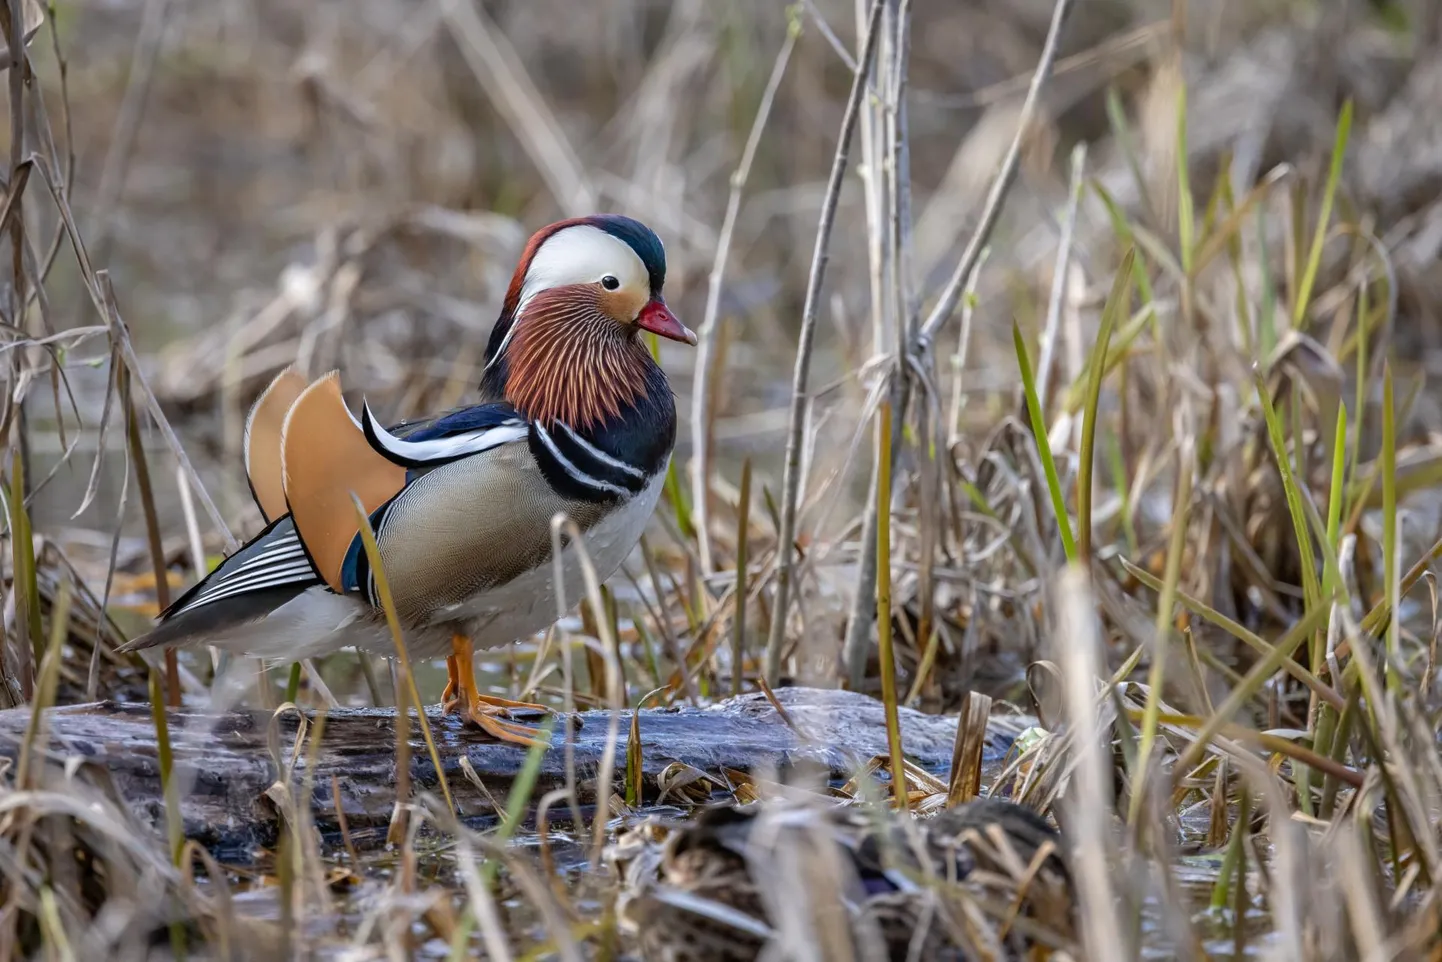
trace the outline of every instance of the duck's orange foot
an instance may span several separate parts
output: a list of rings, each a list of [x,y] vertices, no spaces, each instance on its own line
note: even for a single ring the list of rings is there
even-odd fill
[[[461,704],[461,684],[456,655],[446,657],[448,675],[447,682],[442,694],[441,703],[444,714],[451,714],[458,710]]]
[[[461,714],[465,721],[478,727],[501,740],[528,745],[541,741],[538,728],[513,721],[513,712],[519,711],[551,714],[551,710],[543,705],[515,701],[474,692],[469,700],[463,695],[454,697],[442,704],[444,714]]]
[[[448,681],[442,696],[442,709],[444,714],[462,714],[466,720],[499,740],[526,746],[549,744],[538,729],[512,721],[512,713],[516,711],[551,713],[546,706],[480,694],[475,681],[471,645],[465,636],[457,635],[453,638],[453,654],[447,658]]]
[[[470,707],[465,714],[466,721],[477,726],[490,735],[498,740],[528,747],[535,745],[549,746],[550,742],[539,729],[510,720],[510,709],[503,706],[487,704],[484,700],[486,696],[481,696],[482,700]]]

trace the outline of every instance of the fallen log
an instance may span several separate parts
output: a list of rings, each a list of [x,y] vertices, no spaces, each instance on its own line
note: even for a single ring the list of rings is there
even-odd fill
[[[358,843],[382,837],[396,798],[395,715],[392,709],[338,709],[327,713],[319,746],[295,739],[301,713],[171,711],[168,718],[185,833],[223,859],[244,862],[275,841],[279,814],[265,792],[279,780],[298,796],[307,785],[311,816],[322,834],[338,833],[337,807]],[[672,782],[678,765],[725,783],[725,771],[809,766],[834,780],[850,777],[858,764],[887,753],[883,705],[866,695],[838,690],[787,688],[775,692],[785,718],[760,694],[741,695],[704,708],[676,707],[621,711],[612,790],[621,792],[626,768],[626,741],[633,714],[639,714],[644,803],[664,802],[661,779]],[[52,763],[102,773],[140,820],[163,832],[164,808],[155,731],[148,704],[103,702],[52,709],[44,714],[44,751]],[[496,742],[432,708],[428,718],[459,816],[472,824],[494,819],[526,757],[526,749]],[[928,771],[944,776],[950,767],[957,724],[955,718],[899,710],[906,755]],[[596,798],[595,780],[608,738],[610,711],[580,712],[573,748],[579,800],[587,806]],[[541,762],[534,798],[566,783],[565,729],[558,727]],[[413,789],[439,792],[436,775],[413,716],[410,720],[410,770]],[[0,758],[17,759],[27,733],[29,708],[0,711]],[[984,756],[998,762],[1027,720],[997,717],[989,722]],[[315,712],[305,712],[309,734],[315,733]],[[484,791],[462,770],[465,759]]]

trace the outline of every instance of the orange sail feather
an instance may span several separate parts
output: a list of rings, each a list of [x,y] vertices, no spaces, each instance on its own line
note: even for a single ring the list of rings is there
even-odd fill
[[[291,406],[307,386],[304,377],[292,367],[287,367],[274,378],[252,406],[246,423],[244,437],[244,459],[251,490],[265,520],[269,522],[286,513],[287,509],[282,473],[281,436],[285,418]]]
[[[300,394],[285,416],[281,441],[284,492],[298,532],[320,574],[334,590],[341,591],[340,574],[345,555],[357,531],[352,491],[359,496],[366,513],[372,512],[404,488],[406,469],[386,459],[372,448],[342,399],[337,372],[332,372],[315,381]]]

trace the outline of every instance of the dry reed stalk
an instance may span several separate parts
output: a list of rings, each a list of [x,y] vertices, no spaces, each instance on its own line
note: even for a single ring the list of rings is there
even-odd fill
[[[607,698],[610,710],[606,743],[597,775],[596,809],[592,825],[593,836],[590,857],[593,869],[599,864],[604,842],[613,783],[616,747],[619,737],[619,713],[625,706],[618,645],[611,618],[599,618]],[[562,617],[569,611],[564,592],[564,551],[568,546],[572,549],[581,569],[586,597],[594,611],[604,611],[600,581],[587,551],[582,533],[574,521],[563,513],[558,513],[551,521],[552,558],[555,571],[554,580],[558,610]],[[568,540],[562,541],[563,531]]]
[[[521,59],[510,42],[475,0],[443,0],[445,21],[475,76],[525,147],[558,203],[569,216],[582,216],[592,213],[596,200],[596,191],[559,122],[529,76]]]
[[[937,334],[955,310],[963,287],[978,266],[1016,172],[1022,143],[1034,119],[1040,97],[1055,60],[1062,28],[1073,0],[1056,0],[1043,49],[1018,118],[1017,130],[988,193],[977,225],[939,300],[919,328],[909,319],[909,339],[904,346],[905,356],[888,375],[893,422],[891,459],[893,471],[904,434],[903,421],[911,395],[913,374],[936,396],[934,361],[931,351]],[[863,600],[872,597],[876,573],[867,559],[875,554],[878,517],[868,501],[861,538],[861,562],[843,655],[853,686],[859,683],[869,635],[870,619],[863,614]]]
[[[1124,927],[1117,911],[1111,867],[1116,865],[1111,827],[1114,808],[1110,787],[1112,779],[1097,722],[1095,703],[1102,660],[1088,575],[1083,568],[1069,566],[1059,575],[1054,594],[1057,606],[1054,629],[1053,657],[1062,668],[1066,706],[1074,761],[1066,803],[1067,816],[1064,825],[1075,851],[1073,863],[1078,876],[1080,923],[1088,959],[1125,959],[1134,957],[1123,940]]]
[[[715,256],[709,276],[705,311],[698,329],[692,391],[691,425],[696,437],[692,462],[692,507],[702,576],[714,571],[709,523],[711,459],[715,412],[713,408],[714,385],[720,373],[713,355],[719,315],[721,291],[743,194],[779,88],[800,33],[799,20],[788,18],[785,38],[774,62],[736,168],[730,179],[730,190],[718,237]]]
[[[879,27],[884,0],[873,0],[862,52],[847,101],[819,220],[804,304],[793,378],[781,500],[775,599],[766,653],[765,676],[772,683],[778,678],[788,619],[794,560],[794,542],[799,493],[799,478],[803,421],[807,405],[809,373],[822,284],[829,257],[829,249],[842,180],[849,160],[850,143],[866,81],[874,68],[874,54],[880,34]]]

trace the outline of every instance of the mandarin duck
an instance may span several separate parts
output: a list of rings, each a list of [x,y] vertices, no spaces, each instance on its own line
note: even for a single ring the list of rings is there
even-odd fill
[[[511,709],[546,709],[479,693],[472,665],[473,649],[500,646],[542,630],[557,619],[551,523],[558,511],[574,519],[599,579],[611,576],[636,544],[658,500],[676,435],[676,405],[666,377],[640,336],[642,331],[694,345],[696,336],[677,319],[664,301],[665,253],[657,234],[632,218],[609,214],[563,220],[533,234],[514,273],[486,350],[479,403],[437,416],[384,427],[365,402],[358,419],[343,400],[336,371],[309,383],[292,368],[279,373],[258,398],[247,417],[243,450],[248,482],[267,526],[167,608],[151,631],[123,646],[128,650],[201,644],[277,661],[296,661],[346,647],[394,655],[393,645],[362,539],[352,492],[368,514],[409,654],[417,659],[447,655],[448,683],[441,703],[502,740],[530,744],[537,731],[509,720]],[[565,584],[579,585],[580,560],[568,540],[561,559]]]
[[[1046,948],[1075,938],[1075,891],[1059,833],[1034,810],[1007,800],[980,798],[922,819],[892,810],[792,798],[744,805],[728,804],[705,808],[691,821],[670,827],[653,817],[624,832],[606,854],[623,882],[617,920],[647,962],[745,962],[785,956],[787,938],[821,939],[816,957],[964,962],[982,958],[1010,960],[1046,955]],[[1017,911],[1031,921],[1024,929],[1010,923]]]

